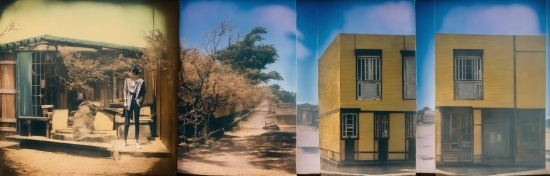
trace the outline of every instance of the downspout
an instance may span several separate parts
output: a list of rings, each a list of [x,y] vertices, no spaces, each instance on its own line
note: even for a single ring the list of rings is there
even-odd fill
[[[516,37],[514,34],[513,39],[513,70],[514,94],[514,113],[512,123],[514,124],[511,131],[513,132],[512,138],[514,142],[511,144],[513,144],[512,148],[513,150],[512,158],[515,163],[516,157],[516,153],[517,153],[516,148],[518,141],[517,142],[516,132],[515,128],[516,130],[517,106],[517,88],[516,83],[517,85],[516,78],[516,53]]]

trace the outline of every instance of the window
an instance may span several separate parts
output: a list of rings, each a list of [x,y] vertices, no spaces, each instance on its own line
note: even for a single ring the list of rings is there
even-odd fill
[[[415,52],[413,51],[402,51],[403,59],[403,99],[408,100],[412,100],[416,99],[416,63]]]
[[[375,113],[374,116],[374,121],[375,119],[374,125],[374,129],[375,139],[385,138],[389,138],[389,114],[385,113]]]
[[[342,120],[341,122],[342,126],[341,130],[342,134],[342,138],[357,138],[357,114],[355,113],[343,113],[342,116]]]
[[[381,81],[382,75],[381,68],[381,50],[359,49],[356,52],[356,67],[357,93],[357,100],[381,100]]]
[[[414,122],[415,117],[415,113],[406,113],[405,118],[405,134],[406,139],[415,139],[415,131],[416,133],[415,124],[415,120]]]
[[[455,99],[460,100],[479,100],[483,99],[483,84],[482,80],[483,76],[482,53],[482,50],[454,50],[454,71],[455,93]]]
[[[55,54],[50,52],[32,52],[32,72],[31,77],[32,89],[31,87],[32,95],[32,116],[41,117],[45,114],[42,114],[42,105],[56,105],[53,107],[59,107],[56,103],[58,98],[59,97],[55,96],[59,88],[55,83],[57,82],[56,79],[55,67],[56,61]]]

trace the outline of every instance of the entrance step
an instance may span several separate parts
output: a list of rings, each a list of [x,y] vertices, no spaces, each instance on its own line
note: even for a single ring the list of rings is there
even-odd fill
[[[75,141],[74,135],[71,133],[56,133],[52,134],[52,139],[60,140],[65,141]]]
[[[109,143],[113,140],[117,140],[118,138],[117,134],[115,130],[110,130],[112,131],[95,131],[91,133],[93,134],[84,134],[75,141],[80,142],[100,143]]]

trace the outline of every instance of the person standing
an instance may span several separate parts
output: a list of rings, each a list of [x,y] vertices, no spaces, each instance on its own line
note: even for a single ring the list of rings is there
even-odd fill
[[[127,146],[127,139],[130,121],[133,117],[135,124],[135,130],[136,148],[141,149],[139,142],[139,123],[140,109],[143,104],[143,100],[146,93],[146,88],[143,79],[139,78],[139,75],[141,71],[138,67],[133,67],[128,71],[129,78],[126,78],[124,84],[123,88],[124,100],[125,122],[124,127],[124,138],[123,147]]]

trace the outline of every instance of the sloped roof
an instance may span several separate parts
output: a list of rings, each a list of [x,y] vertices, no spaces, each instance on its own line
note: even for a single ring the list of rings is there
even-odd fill
[[[106,48],[136,52],[139,52],[140,48],[136,47],[109,43],[93,41],[77,39],[47,35],[45,34],[38,36],[24,39],[7,43],[0,44],[0,50],[13,49],[19,48],[21,46],[25,46],[30,44],[34,44],[38,42],[45,41],[51,44],[59,45],[57,44],[65,45],[83,47],[94,48],[99,49]]]

